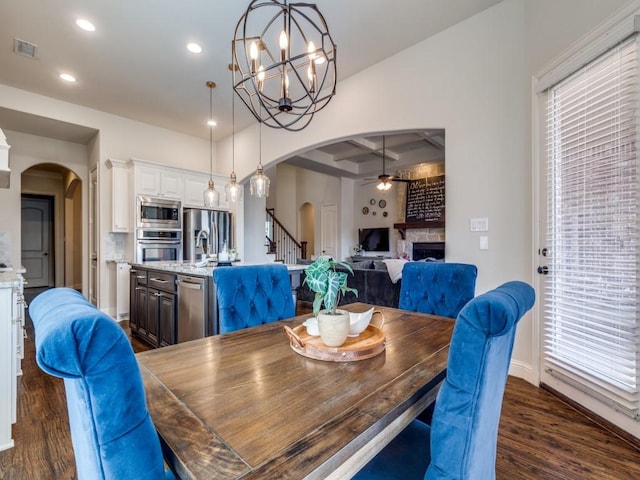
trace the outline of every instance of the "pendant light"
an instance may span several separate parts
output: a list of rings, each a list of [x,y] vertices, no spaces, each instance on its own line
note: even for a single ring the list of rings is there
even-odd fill
[[[255,173],[250,180],[250,195],[260,198],[269,196],[270,179],[264,174],[261,159],[262,128],[262,122],[259,122],[259,162]]]
[[[212,138],[212,130],[215,125],[213,118],[213,104],[212,93],[217,84],[211,81],[207,81],[206,85],[209,89],[209,102],[210,110],[209,119],[207,123],[209,127],[209,145],[210,167],[210,176],[207,189],[203,194],[204,206],[208,208],[216,208],[219,204],[219,192],[216,191],[212,175],[213,167],[213,158],[212,151],[213,153]]]
[[[235,95],[232,91],[232,171],[230,175],[230,180],[225,187],[226,198],[228,202],[234,203],[240,199],[242,192],[242,187],[237,183],[237,179],[235,171]]]

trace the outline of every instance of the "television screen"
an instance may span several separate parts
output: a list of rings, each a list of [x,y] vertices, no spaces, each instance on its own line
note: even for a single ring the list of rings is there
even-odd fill
[[[367,228],[359,229],[359,242],[365,252],[386,252],[390,250],[389,245],[389,227],[385,228]]]

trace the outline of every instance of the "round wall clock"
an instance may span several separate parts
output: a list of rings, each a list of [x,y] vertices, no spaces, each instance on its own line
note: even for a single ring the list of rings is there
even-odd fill
[[[383,199],[381,199],[378,203],[379,207],[381,208],[385,208],[386,206],[386,201]]]
[[[376,200],[372,198],[373,199],[370,199],[369,203],[371,204],[369,205],[374,205],[376,204]]]
[[[362,213],[365,215],[367,215],[369,212],[369,208],[367,207],[363,207],[362,209]]]

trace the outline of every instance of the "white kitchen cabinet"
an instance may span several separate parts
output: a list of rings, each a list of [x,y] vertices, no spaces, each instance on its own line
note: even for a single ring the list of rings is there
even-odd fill
[[[129,271],[131,266],[125,262],[116,262],[116,321],[129,320],[129,313],[130,277]]]
[[[130,171],[126,162],[113,159],[106,160],[106,165],[111,174],[111,193],[112,197],[111,208],[111,217],[112,221],[111,228],[111,232],[129,232],[132,228],[130,194]]]
[[[204,192],[208,188],[209,174],[187,174],[185,177],[185,190],[183,206],[194,208],[203,208],[204,202],[203,196]],[[213,179],[215,187],[219,194],[219,205],[214,209],[229,210],[229,204],[226,198],[225,187],[229,179],[218,175],[213,174]]]
[[[21,360],[24,355],[23,346],[24,318],[24,305],[21,273],[13,271],[0,273],[0,451],[13,447],[14,443],[11,437],[11,425],[16,422],[17,402],[17,376],[21,374]]]
[[[204,201],[203,196],[204,191],[208,188],[209,175],[205,174],[197,175],[192,175],[190,174],[185,176],[185,189],[184,202],[183,206],[186,207],[203,208]],[[218,190],[217,185],[216,188]]]
[[[155,197],[163,197],[181,200],[183,208],[204,208],[203,193],[208,188],[209,174],[163,166],[144,160],[133,158],[127,163],[133,173],[133,195],[139,195]],[[216,209],[227,210],[231,207],[226,199],[225,187],[229,180],[226,176],[214,174],[213,178],[216,190],[220,193],[220,202]]]
[[[149,167],[136,165],[134,174],[135,178],[135,191],[137,195],[143,195],[157,197],[165,197],[169,198],[182,199],[184,195],[184,174],[176,171],[168,170],[158,167],[153,168]]]

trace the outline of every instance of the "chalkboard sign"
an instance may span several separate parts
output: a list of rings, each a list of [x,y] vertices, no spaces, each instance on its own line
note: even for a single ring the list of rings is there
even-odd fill
[[[415,222],[444,221],[445,215],[445,175],[413,180],[407,184],[406,207],[405,223]]]

